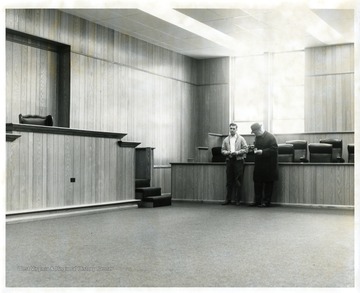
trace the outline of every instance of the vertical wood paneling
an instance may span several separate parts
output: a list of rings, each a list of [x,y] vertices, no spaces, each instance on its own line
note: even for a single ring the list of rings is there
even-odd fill
[[[104,162],[103,179],[104,188],[103,189],[103,196],[104,194],[102,201],[106,202],[110,201],[110,197],[109,199],[110,193],[110,184],[109,180],[110,176],[109,175],[111,171],[110,168],[110,154],[111,150],[110,145],[111,140],[114,144],[116,142],[113,140],[108,139],[104,139]]]
[[[315,201],[316,204],[323,204],[325,203],[324,198],[324,173],[320,171],[318,166],[316,166],[315,169],[316,170],[315,177],[315,190],[314,195],[316,196]]]
[[[134,148],[120,148],[115,139],[84,137],[35,133],[22,133],[22,137],[11,143],[7,141],[7,192],[6,196],[7,206],[7,212],[26,210],[34,210],[68,206],[110,202],[120,200],[133,199],[135,186],[134,152]],[[69,178],[75,178],[75,182],[71,183]]]
[[[78,68],[76,69],[78,72],[79,78],[78,82],[74,84],[72,82],[71,91],[71,97],[76,96],[80,96],[84,95],[83,88],[84,90],[84,86],[79,86],[84,83],[84,70],[86,69],[84,65],[85,59],[83,58],[71,58],[71,68]],[[84,104],[86,102],[84,101],[88,99],[87,97],[81,100],[79,99],[71,99],[70,115],[71,119],[70,127],[75,128],[79,128],[80,120],[80,116],[82,115],[86,115]],[[80,113],[85,113],[83,114]]]
[[[54,146],[55,140],[54,135],[50,134],[46,137],[47,142],[46,145],[47,147],[46,152],[47,156],[46,163],[47,179],[46,200],[46,205],[49,207],[53,207],[55,204],[54,200],[56,197],[55,193],[56,194],[54,186],[56,186],[56,175],[55,168],[54,168],[56,163],[55,159],[55,155],[56,153],[54,152],[55,144]],[[21,207],[21,209],[25,209],[25,207]]]
[[[279,179],[275,184],[272,202],[277,203],[309,204],[330,205],[354,205],[354,197],[354,167],[350,165],[303,165],[289,165],[283,164],[279,166]],[[216,165],[212,164],[172,164],[171,176],[172,180],[172,194],[174,199],[184,199],[198,201],[223,201],[226,195],[226,168],[225,164]],[[251,203],[254,199],[254,193],[252,175],[254,165],[246,165],[242,193],[242,201]]]
[[[13,82],[13,70],[9,70],[14,66],[12,66],[13,62],[13,54],[6,54],[6,81],[12,84]],[[11,117],[12,109],[12,103],[9,103],[9,100],[13,98],[12,88],[8,86],[6,86],[6,117]],[[11,42],[6,42],[6,49],[5,47],[6,52],[12,52],[13,50],[13,43]]]
[[[122,194],[123,196],[125,195],[127,200],[128,199],[133,199],[134,197],[135,184],[135,180],[132,179],[135,178],[135,150],[132,148],[124,148],[124,149],[120,151],[124,154],[126,162],[125,168],[122,167],[121,170],[125,170],[125,181],[126,183],[125,188],[126,188]]]
[[[41,134],[34,133],[33,136],[34,136],[34,140],[33,157],[34,167],[32,171],[33,171],[33,177],[34,185],[32,201],[32,208],[37,209],[43,208],[42,203],[42,178],[43,174],[42,161],[42,138]]]
[[[27,174],[24,178],[26,180],[27,186],[27,190],[33,190],[33,177],[34,159],[33,153],[34,145],[33,143],[34,139],[34,135],[29,133],[29,135],[20,138],[23,140],[21,146],[24,144],[28,146],[24,148],[24,151],[27,155],[28,159],[28,163],[29,164],[24,166],[27,167]],[[26,206],[30,208],[32,207],[32,196],[27,196],[27,204]],[[15,205],[12,209],[16,209]]]
[[[116,170],[116,159],[117,151],[115,147],[112,146],[117,142],[109,139],[108,142],[108,150],[109,162],[108,171],[104,174],[108,174],[107,179],[108,177],[108,181],[107,184],[109,189],[108,191],[107,200],[111,201],[111,194],[116,194],[118,193],[116,188],[117,186],[116,182],[120,179],[119,174],[117,174],[112,170]],[[114,197],[117,198],[117,197],[118,196]]]
[[[153,181],[153,186],[161,186],[162,190],[162,193],[171,193],[171,167],[156,167],[155,165],[153,174],[154,172],[152,183]]]
[[[198,125],[199,125],[198,129],[199,137],[198,146],[208,145],[207,137],[207,133],[211,132],[214,133],[223,133],[228,129],[229,117],[229,58],[215,58],[213,59],[203,60],[198,62],[198,81],[199,85],[197,102],[198,100]]]
[[[73,151],[74,147],[73,142],[73,136],[69,136],[67,135],[65,136],[64,137],[64,169],[64,183],[63,181],[64,187],[64,205],[68,206],[73,205],[73,186],[70,182],[70,178],[74,177],[73,176]]]
[[[347,44],[345,45],[329,46],[325,47],[311,48],[305,50],[306,66],[305,89],[305,132],[318,131],[327,131],[331,132],[340,131],[354,131],[354,69],[354,49],[353,44]]]
[[[297,183],[298,189],[297,187],[298,193],[298,202],[301,203],[305,203],[307,202],[306,199],[307,194],[305,192],[305,185],[307,185],[302,183],[306,182],[305,180],[305,169],[303,168],[297,168],[298,177],[297,178]]]
[[[96,179],[97,181],[96,174],[96,169],[97,165],[96,158],[96,141],[94,138],[90,138],[89,141],[89,147],[90,145],[89,154],[90,172],[89,176],[90,182],[88,191],[89,193],[89,202],[92,203],[96,203]]]
[[[18,72],[19,76],[21,76],[19,88],[21,90],[20,97],[20,102],[19,107],[18,109],[19,113],[31,113],[26,109],[29,107],[28,102],[28,97],[29,87],[30,85],[28,79],[27,73],[30,70],[28,65],[30,65],[25,60],[27,60],[28,58],[28,52],[29,52],[28,48],[24,46],[20,46],[21,48],[21,60],[25,61],[22,63],[20,72]],[[11,68],[8,69],[11,71]],[[9,116],[12,117],[14,116]]]
[[[56,152],[57,156],[57,162],[56,166],[57,170],[57,191],[58,189],[56,200],[56,206],[65,206],[66,202],[65,200],[66,194],[65,195],[66,190],[65,181],[65,146],[64,148],[65,142],[65,136],[56,135],[57,143],[57,148]]]
[[[195,199],[198,197],[194,191],[197,187],[196,180],[194,180],[194,166],[191,165],[184,169],[182,166],[176,166],[174,169],[174,165],[172,165],[171,174],[171,194],[174,199]],[[182,180],[178,180],[181,178]]]
[[[199,138],[195,135],[198,116],[197,110],[203,106],[197,96],[197,61],[190,58],[127,36],[57,10],[36,9],[32,10],[6,10],[6,27],[71,45],[71,102],[70,127],[86,129],[129,133],[126,140],[142,142],[142,146],[156,147],[155,163],[163,165],[175,161],[185,161],[189,157],[194,157],[195,149],[198,145]],[[7,81],[13,84],[6,97],[13,102],[7,104],[7,122],[15,122],[22,103],[20,97],[26,100],[26,107],[29,113],[45,112],[56,113],[56,109],[48,109],[57,105],[51,105],[52,95],[56,88],[54,84],[49,84],[51,77],[46,70],[54,71],[52,66],[46,66],[47,62],[52,62],[53,56],[41,54],[32,48],[28,48],[21,53],[8,45],[7,56],[12,62],[13,73],[26,71],[34,74],[26,84],[26,97],[17,91],[16,80],[7,77]],[[202,80],[217,84],[228,81],[227,63],[220,59],[204,63]],[[218,90],[211,91],[214,101],[212,105],[226,109],[227,92],[220,85]],[[222,110],[219,115],[212,109],[212,119],[221,120],[212,122],[217,127],[228,122],[228,112]],[[163,145],[171,136],[173,141],[170,147]],[[214,131],[212,126],[208,124],[204,128]],[[26,57],[28,64],[22,61]],[[26,64],[22,68],[19,64]]]
[[[7,111],[6,122],[18,122],[18,116],[20,113],[25,114],[32,114],[45,115],[52,114],[56,117],[56,80],[57,64],[56,62],[57,54],[53,52],[38,49],[7,41],[6,44],[7,72],[6,86],[7,90],[6,103]]]
[[[18,153],[19,157],[17,159],[19,160],[18,163],[22,162],[23,168],[13,169],[14,170],[18,170],[19,172],[8,176],[19,176],[19,177],[18,179],[17,177],[15,182],[19,182],[19,180],[21,180],[19,186],[18,184],[19,192],[19,206],[22,207],[27,206],[28,202],[27,194],[28,188],[28,182],[30,179],[28,178],[29,162],[30,160],[26,151],[22,152],[19,152],[19,142],[15,141],[14,147],[18,148],[17,149],[16,156]]]
[[[354,193],[355,191],[355,185],[354,181],[355,181],[354,173],[354,169],[348,168],[346,168],[344,173],[338,175],[340,176],[344,176],[344,178],[339,179],[345,181],[345,185],[342,192],[345,194],[346,202],[350,205],[354,205],[355,201]]]
[[[93,146],[92,145],[93,139],[88,137],[85,137],[85,138],[81,140],[81,146],[83,157],[82,155],[81,165],[84,171],[83,170],[83,175],[81,178],[81,183],[82,181],[81,188],[82,192],[80,193],[83,195],[84,201],[85,202],[93,203],[92,198],[92,176],[93,170],[92,163],[93,165],[92,154],[92,150]]]
[[[323,182],[323,186],[322,184],[324,201],[325,204],[329,204],[333,203],[336,204],[337,200],[336,202],[335,192],[336,188],[334,184],[335,182],[336,184],[336,179],[334,175],[334,168],[328,168],[324,174],[327,178],[325,179],[324,177]]]
[[[293,195],[294,194],[290,193],[290,184],[291,186],[290,177],[290,173],[285,169],[280,169],[279,171],[279,175],[285,180],[280,180],[275,183],[276,184],[281,186],[281,192],[279,192],[280,199],[284,201],[288,200],[289,201],[293,200]]]
[[[47,163],[47,152],[48,144],[47,137],[43,136],[41,139],[43,140],[42,143],[42,182],[41,180],[42,186],[42,193],[41,202],[43,207],[47,206],[47,183],[49,179],[48,180]]]
[[[306,184],[304,184],[304,202],[314,202],[314,200],[312,192],[313,191],[315,187],[314,186],[315,181],[313,180],[314,178],[314,168],[309,168],[311,169],[304,170],[304,182],[306,182]]]
[[[20,186],[16,183],[19,181],[20,175],[19,164],[20,166],[20,157],[18,156],[19,150],[19,143],[15,141],[13,144],[7,142],[7,152],[8,150],[7,157],[8,165],[11,168],[7,168],[7,194],[13,193],[13,198],[7,198],[7,209],[11,209],[18,204],[17,203],[21,201],[21,199],[19,192]]]
[[[81,147],[81,137],[74,136],[73,139],[73,168],[72,177],[76,179],[75,184],[71,183],[69,183],[73,185],[73,204],[76,205],[80,205],[82,202],[81,198],[82,196],[81,184],[84,173],[82,167],[82,158],[81,153],[83,149]]]

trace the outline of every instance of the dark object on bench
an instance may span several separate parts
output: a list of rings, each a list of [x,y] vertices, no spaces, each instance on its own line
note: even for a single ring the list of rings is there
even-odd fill
[[[327,163],[331,163],[332,161],[332,146],[331,144],[321,143],[311,143],[308,145],[310,156],[310,162]]]
[[[225,162],[226,158],[221,152],[222,147],[213,147],[212,150],[212,162]]]
[[[278,161],[281,162],[293,162],[294,160],[294,148],[292,144],[278,144]]]
[[[354,144],[352,143],[353,144],[348,144],[347,148],[348,150],[348,162],[350,163],[354,163]]]
[[[29,124],[38,125],[49,126],[53,126],[53,117],[50,115],[45,116],[35,115],[25,115],[19,114],[19,123],[22,124]]]
[[[294,149],[294,162],[308,162],[307,156],[308,150],[308,144],[306,140],[290,140],[285,142],[287,143],[285,144],[292,144]]]
[[[332,162],[339,163],[344,163],[345,161],[342,157],[343,144],[341,139],[337,139],[330,138],[326,139],[322,139],[321,138],[320,143],[331,144],[332,146]]]

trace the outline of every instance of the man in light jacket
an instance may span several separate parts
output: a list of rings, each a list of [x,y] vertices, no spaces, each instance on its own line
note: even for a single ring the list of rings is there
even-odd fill
[[[237,126],[234,122],[229,125],[229,130],[230,134],[224,140],[222,144],[222,148],[221,152],[226,158],[227,193],[225,202],[221,203],[224,205],[227,205],[231,203],[233,191],[237,192],[236,193],[236,205],[240,205],[240,191],[244,170],[244,160],[248,151],[248,146],[244,138],[237,133]]]

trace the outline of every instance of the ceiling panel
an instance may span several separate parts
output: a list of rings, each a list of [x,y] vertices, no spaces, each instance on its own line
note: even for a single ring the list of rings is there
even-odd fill
[[[74,15],[145,41],[194,58],[205,58],[223,56],[257,54],[261,52],[277,52],[289,50],[302,50],[307,47],[334,44],[354,41],[354,11],[350,9],[321,9],[311,10],[304,8],[294,10],[287,8],[276,7],[272,9],[211,9],[207,8],[201,9],[175,9],[181,16],[190,17],[203,25],[204,29],[208,28],[215,29],[231,38],[237,39],[228,45],[208,39],[209,33],[203,35],[197,31],[191,32],[186,24],[190,19],[184,18],[183,23],[173,24],[138,9],[66,9],[61,11]],[[236,48],[230,44],[235,44]]]
[[[207,25],[220,31],[224,33],[233,32],[235,28],[234,19],[232,18],[228,19],[224,19],[209,21],[203,22]]]
[[[196,37],[196,34],[190,32],[186,30],[173,25],[165,25],[162,27],[158,28],[158,30],[170,35],[171,35],[179,39],[187,39]]]
[[[178,11],[201,22],[214,20],[223,18],[221,16],[215,13],[215,11],[207,9],[175,9]]]
[[[129,18],[125,17],[118,17],[116,18],[100,20],[97,20],[96,23],[113,29],[120,32],[124,32],[130,34],[128,35],[132,35],[132,32],[137,32],[142,31],[149,28],[145,25],[139,22],[137,22]]]
[[[349,19],[354,20],[354,10],[346,9],[313,9],[315,10],[311,10],[325,21],[329,22],[333,22],[337,20]]]
[[[75,13],[77,16],[82,17],[86,19],[94,21],[118,18],[120,16],[128,16],[140,13],[138,9],[64,9],[63,11],[68,13],[73,14]]]
[[[156,40],[159,42],[169,43],[173,41],[175,38],[174,36],[167,34],[164,33],[158,30],[150,28],[143,30],[136,33],[137,36],[142,38],[142,36],[148,38],[146,39],[151,39]]]
[[[246,12],[240,9],[213,9],[214,13],[218,15],[223,19],[230,18],[234,18],[239,17],[246,16]]]
[[[245,17],[238,17],[233,20],[233,23],[237,26],[248,31],[265,28],[269,26],[264,22],[261,21],[254,17],[247,16]]]
[[[131,15],[126,18],[127,19],[136,22],[140,23],[145,26],[150,28],[157,29],[166,26],[172,26],[172,25],[165,21],[146,13],[142,11],[138,11],[140,12],[135,15]]]

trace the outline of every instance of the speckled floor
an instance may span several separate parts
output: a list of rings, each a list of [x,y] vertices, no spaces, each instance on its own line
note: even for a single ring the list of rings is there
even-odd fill
[[[6,224],[6,286],[11,287],[204,287],[354,287],[354,214],[352,210],[276,207],[262,209],[242,206],[222,206],[218,204],[207,204],[174,202],[172,206],[157,208],[131,208],[92,214],[84,214],[29,222]]]

